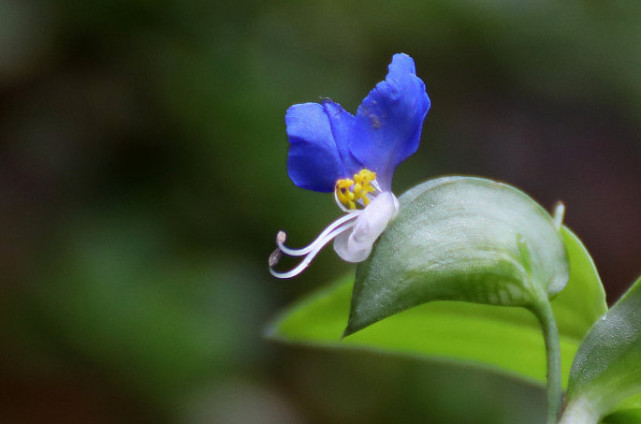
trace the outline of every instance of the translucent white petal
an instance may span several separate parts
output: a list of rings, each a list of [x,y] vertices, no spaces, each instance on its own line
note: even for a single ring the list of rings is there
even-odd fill
[[[385,229],[390,221],[397,215],[399,208],[399,204],[397,199],[392,192],[383,192],[378,195],[361,213],[357,219],[353,228],[338,235],[334,241],[334,248],[337,254],[345,261],[355,263],[363,261],[368,257],[372,249],[373,244]]]

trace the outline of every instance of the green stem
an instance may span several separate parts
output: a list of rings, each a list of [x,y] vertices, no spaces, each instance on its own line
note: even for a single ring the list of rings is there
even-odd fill
[[[562,380],[561,367],[560,344],[558,329],[550,303],[547,297],[543,297],[539,302],[533,306],[532,310],[537,317],[543,330],[546,350],[547,362],[547,424],[557,424],[562,406]]]

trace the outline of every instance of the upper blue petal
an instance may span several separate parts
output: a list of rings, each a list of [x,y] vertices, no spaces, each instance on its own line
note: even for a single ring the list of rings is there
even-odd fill
[[[349,149],[353,156],[366,167],[377,173],[377,179],[383,190],[390,190],[393,173],[397,165],[417,150],[423,123],[430,106],[430,100],[426,92],[424,82],[416,76],[414,62],[412,58],[405,54],[394,55],[385,80],[377,84],[359,106],[349,138]]]
[[[285,119],[290,146],[288,156],[288,173],[291,180],[299,187],[316,191],[325,192],[333,191],[337,180],[351,175],[345,165],[342,155],[351,156],[348,151],[346,139],[355,117],[344,111],[339,105],[327,101],[325,104],[309,103],[294,105],[288,109]]]
[[[353,155],[349,149],[349,138],[355,123],[355,117],[347,111],[339,104],[325,98],[322,103],[324,110],[328,117],[334,138],[342,161],[348,177],[350,177],[362,169],[362,165]]]

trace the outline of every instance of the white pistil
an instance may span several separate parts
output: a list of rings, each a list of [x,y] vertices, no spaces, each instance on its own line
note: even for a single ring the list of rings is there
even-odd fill
[[[337,205],[347,214],[334,221],[322,231],[312,243],[300,249],[293,249],[286,246],[287,234],[283,231],[279,231],[276,237],[277,248],[268,258],[270,273],[275,277],[284,279],[294,277],[303,272],[317,255],[330,241],[334,240],[334,248],[340,257],[346,261],[354,263],[363,261],[368,257],[374,243],[398,212],[399,207],[398,200],[391,192],[383,192],[375,179],[371,183],[376,191],[366,194],[371,202],[366,206],[362,203],[362,199],[358,200],[360,205],[365,207],[361,209],[350,210],[339,200],[336,189],[334,195]],[[278,272],[273,269],[279,262],[283,254],[294,257],[304,256],[303,260],[292,269],[286,272]]]
[[[327,235],[343,224],[356,218],[361,211],[349,211],[348,215],[343,216],[333,222],[321,232],[313,242],[303,248],[297,249],[292,249],[284,245],[287,236],[284,231],[279,231],[276,238],[276,243],[280,251],[290,256],[304,256],[313,250],[317,244],[322,242]]]
[[[325,245],[344,232],[349,230],[354,227],[356,218],[360,215],[359,211],[340,218],[331,224],[309,245],[302,249],[295,250],[287,248],[284,244],[286,237],[286,232],[280,231],[277,236],[277,243],[279,247],[270,255],[269,259],[270,273],[275,277],[284,279],[293,277],[298,275],[304,271],[315,257],[322,249]],[[305,255],[305,257],[298,265],[288,272],[276,272],[273,268],[279,261],[281,256],[281,252],[290,255],[285,250],[296,253],[289,256],[301,256]]]

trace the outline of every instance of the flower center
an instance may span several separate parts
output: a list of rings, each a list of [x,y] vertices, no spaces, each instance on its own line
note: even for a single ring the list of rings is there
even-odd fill
[[[346,261],[356,263],[365,260],[371,251],[373,244],[398,212],[399,204],[395,196],[390,192],[383,192],[376,179],[376,173],[367,169],[363,169],[353,175],[353,179],[347,178],[341,179],[336,182],[334,196],[337,204],[346,214],[336,220],[326,227],[316,239],[307,246],[300,249],[293,249],[286,246],[287,234],[281,230],[277,235],[276,240],[277,248],[270,256],[268,261],[271,274],[278,278],[290,278],[298,275],[304,271],[325,245],[334,239],[334,248],[340,257]],[[280,260],[283,254],[296,257],[305,257],[298,265],[289,271],[279,272],[274,269]]]
[[[358,205],[367,206],[371,200],[367,195],[376,191],[380,191],[376,182],[376,173],[365,168],[354,174],[353,179],[348,178],[340,179],[336,182],[335,191],[336,200],[346,208],[350,210],[355,210]]]

